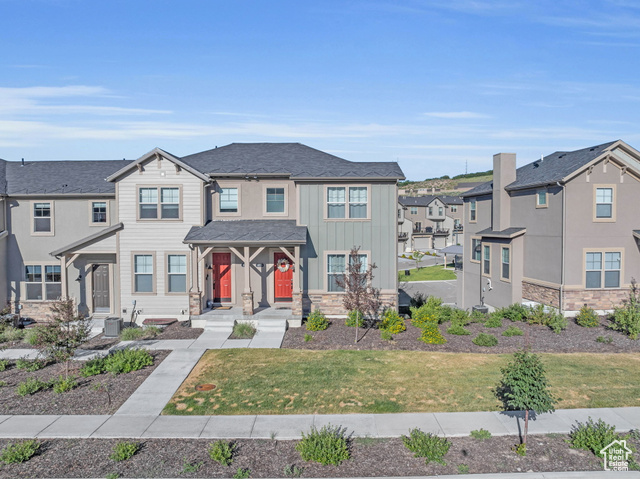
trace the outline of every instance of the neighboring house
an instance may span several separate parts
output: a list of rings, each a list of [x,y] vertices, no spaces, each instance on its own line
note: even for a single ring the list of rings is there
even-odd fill
[[[398,255],[412,251],[412,241],[413,225],[412,221],[405,217],[407,208],[402,205],[403,204],[398,203]]]
[[[640,219],[636,207],[640,200],[640,152],[620,140],[571,152],[557,152],[517,169],[515,154],[504,153],[493,156],[493,180],[463,194],[465,214],[464,223],[465,233],[463,274],[458,276],[458,305],[466,309],[480,303],[482,294],[486,305],[497,308],[527,300],[552,306],[567,314],[574,314],[585,304],[597,310],[610,310],[627,297],[632,278],[638,279],[640,268]]]
[[[344,272],[350,249],[359,245],[364,264],[377,263],[373,285],[380,288],[383,303],[394,308],[397,303],[397,269],[395,247],[397,240],[397,181],[405,178],[397,163],[351,162],[297,143],[234,144],[179,158],[157,148],[135,161],[83,161],[1,162],[4,208],[0,208],[0,267],[7,275],[0,275],[0,290],[25,316],[41,319],[47,316],[52,301],[61,296],[75,297],[81,313],[131,317],[135,307],[138,319],[167,317],[187,319],[215,305],[238,306],[248,315],[258,308],[290,308],[296,317],[316,307],[330,314],[343,314],[342,293],[334,279]]]
[[[463,202],[460,197],[452,196],[429,196],[399,196],[399,203],[404,209],[404,218],[411,221],[413,228],[409,250],[415,250],[440,249],[450,245],[461,244],[463,231]]]

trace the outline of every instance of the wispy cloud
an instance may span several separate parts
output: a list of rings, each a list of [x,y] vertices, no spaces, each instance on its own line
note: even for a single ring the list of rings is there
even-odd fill
[[[460,111],[456,112],[428,112],[424,113],[425,116],[430,117],[445,119],[473,119],[490,118],[490,116],[483,114],[474,112],[466,111]]]

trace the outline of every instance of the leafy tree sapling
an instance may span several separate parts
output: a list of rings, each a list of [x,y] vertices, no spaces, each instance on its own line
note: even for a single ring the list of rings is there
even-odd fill
[[[505,410],[525,410],[524,432],[522,442],[525,448],[527,439],[529,414],[531,409],[537,414],[555,411],[554,404],[558,402],[549,391],[549,385],[545,375],[544,367],[539,356],[526,350],[514,352],[513,360],[505,368],[501,368],[502,378],[495,391],[497,398],[503,402]]]
[[[359,253],[360,247],[354,247],[350,251],[345,273],[336,277],[335,281],[338,287],[345,291],[343,298],[343,305],[347,311],[359,311],[373,318],[376,318],[381,306],[380,297],[380,291],[372,286],[372,281],[374,277],[373,272],[377,265],[373,264],[365,265]],[[358,327],[355,327],[356,332],[355,343],[358,343]]]

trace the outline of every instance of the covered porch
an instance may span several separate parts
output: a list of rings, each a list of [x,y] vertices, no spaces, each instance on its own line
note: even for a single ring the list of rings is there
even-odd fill
[[[292,316],[302,316],[302,303],[303,289],[301,270],[301,246],[306,243],[307,229],[290,220],[235,220],[231,221],[213,221],[202,227],[193,227],[183,241],[192,249],[192,288],[189,295],[190,316],[194,317],[207,313],[212,315],[241,310],[244,317],[268,310],[290,310]]]

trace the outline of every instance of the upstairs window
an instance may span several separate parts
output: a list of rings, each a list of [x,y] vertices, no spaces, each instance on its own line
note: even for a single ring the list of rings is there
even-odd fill
[[[438,214],[439,216],[443,216],[444,212],[443,207],[438,207]]]
[[[107,202],[92,202],[91,207],[91,224],[107,224]]]
[[[450,207],[451,209],[452,214],[453,212],[457,212],[457,206],[455,205],[453,205]]]
[[[410,210],[410,214],[415,215],[418,213],[418,208],[416,207],[411,207]]]
[[[367,218],[368,212],[368,186],[360,187],[327,187],[327,218],[334,219],[363,219]]]
[[[266,213],[285,213],[285,188],[281,187],[277,188],[266,188]]]
[[[48,202],[35,202],[33,205],[33,233],[49,233],[53,232],[52,203]]]
[[[220,188],[219,207],[219,213],[238,213],[238,187],[232,188]]]
[[[547,192],[545,189],[541,189],[536,191],[536,206],[540,208],[546,208],[547,206]]]
[[[429,216],[432,216],[433,214],[433,207],[429,206],[431,207],[428,207],[428,212]]]
[[[491,273],[490,269],[491,257],[491,250],[490,245],[484,245],[483,248],[483,274],[486,275],[490,275]]]
[[[141,187],[139,190],[139,219],[180,219],[180,187]]]
[[[601,219],[606,219],[613,218],[613,188],[596,188],[596,218]]]
[[[510,247],[501,247],[501,278],[506,280],[510,280]]]
[[[475,222],[477,221],[477,217],[476,210],[477,204],[475,199],[470,200],[469,219],[470,222]]]

